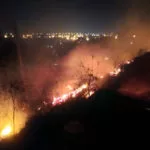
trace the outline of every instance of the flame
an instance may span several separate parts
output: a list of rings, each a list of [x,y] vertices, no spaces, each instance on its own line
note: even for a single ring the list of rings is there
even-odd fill
[[[1,130],[0,137],[3,138],[10,136],[13,130],[11,125],[7,125],[7,127],[6,125],[2,131]]]
[[[13,105],[12,98],[11,94],[5,92],[1,92],[0,95],[0,126],[0,138],[6,138],[11,135],[13,135],[19,133],[22,128],[23,128],[27,120],[28,116],[28,112],[23,109],[25,108],[21,108],[18,103],[17,101],[17,97],[15,97],[16,99],[15,106],[15,110],[13,110]]]
[[[85,98],[89,98],[91,96],[95,93],[94,91],[90,91],[89,93],[85,95]]]
[[[112,76],[116,76],[121,72],[121,68],[115,68],[117,69],[113,69],[115,70],[109,73],[111,77]]]
[[[88,85],[86,84],[81,85],[79,88],[78,88],[73,91],[70,92],[62,95],[63,96],[58,97],[54,97],[52,103],[52,105],[55,105],[60,104],[67,101],[69,98],[74,98],[80,93],[84,90],[88,88]],[[70,84],[69,87],[71,87]]]

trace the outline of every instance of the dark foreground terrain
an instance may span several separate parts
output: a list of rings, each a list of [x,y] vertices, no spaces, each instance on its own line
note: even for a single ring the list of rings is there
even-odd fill
[[[115,92],[107,90],[100,90],[88,100],[83,100],[73,101],[63,105],[53,108],[49,113],[32,118],[18,136],[13,139],[0,143],[0,150],[42,150],[69,149],[96,149],[112,147],[116,147],[121,148],[126,146],[135,145],[141,144],[143,140],[147,139],[149,138],[145,136],[149,134],[150,124],[150,114],[147,109],[150,105],[143,101],[132,99],[128,97],[123,96]]]

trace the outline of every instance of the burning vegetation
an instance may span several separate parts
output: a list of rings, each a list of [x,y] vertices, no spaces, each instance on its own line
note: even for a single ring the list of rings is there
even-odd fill
[[[78,47],[74,50],[70,52],[67,56],[60,61],[61,66],[63,71],[60,75],[62,77],[58,77],[58,81],[56,85],[53,88],[53,92],[49,94],[49,100],[52,101],[52,106],[59,104],[66,102],[66,101],[71,99],[82,95],[82,97],[87,98],[95,93],[95,91],[99,89],[104,84],[107,79],[108,76],[116,76],[122,71],[120,66],[123,64],[130,64],[132,60],[127,60],[129,59],[122,60],[122,58],[119,58],[116,63],[116,57],[117,53],[116,52],[112,53],[110,49],[106,49],[102,48],[98,45],[89,44],[87,47],[87,45],[83,45]]]
[[[48,86],[46,90],[47,90],[46,96],[42,100],[40,105],[35,109],[39,112],[43,111],[45,107],[49,106],[53,107],[74,99],[78,97],[82,97],[87,99],[97,91],[104,84],[108,77],[114,77],[122,72],[121,66],[121,61],[116,65],[110,55],[105,55],[100,51],[101,55],[95,52],[91,53],[86,51],[88,50],[84,47],[83,53],[79,55],[79,51],[77,50],[74,52],[69,54],[65,60],[61,60],[61,65],[63,72],[61,72],[60,76],[54,78],[59,81],[51,87]],[[9,137],[18,133],[24,126],[26,122],[30,112],[26,111],[26,107],[22,107],[20,99],[22,98],[11,95],[9,92],[2,92],[0,95],[0,100],[1,98],[0,105],[1,109],[0,118],[3,121],[0,121],[0,138],[3,139]],[[130,64],[133,60],[125,60],[122,64]]]
[[[18,103],[18,98],[20,97],[12,96],[10,93],[2,92],[0,94],[0,111],[1,109],[0,116],[0,139],[6,138],[16,134],[23,128],[27,120],[29,114],[24,108],[24,107],[19,104]]]
[[[116,57],[114,53],[110,52],[110,49],[103,49],[96,45],[87,45],[89,46],[82,45],[69,53],[69,54],[58,62],[61,66],[61,72],[56,71],[53,75],[49,73],[53,70],[49,69],[49,72],[48,71],[46,67],[41,68],[42,72],[38,73],[36,68],[36,81],[32,80],[27,80],[32,82],[32,88],[29,88],[32,94],[37,95],[33,92],[34,86],[41,92],[42,88],[44,84],[42,79],[40,79],[43,74],[47,83],[48,84],[52,83],[52,82],[47,82],[49,77],[58,82],[53,82],[53,84],[53,86],[46,86],[46,94],[42,97],[41,103],[35,102],[41,105],[34,106],[38,112],[42,111],[48,106],[53,107],[74,99],[78,97],[82,97],[87,99],[97,91],[104,84],[108,77],[114,77],[122,72],[121,64],[131,64],[132,60],[119,58],[116,63]],[[1,139],[6,138],[13,135],[18,133],[24,126],[26,121],[29,116],[29,113],[24,106],[22,108],[20,98],[22,97],[17,97],[8,92],[2,92],[0,95],[1,99],[0,103],[1,110],[0,119],[3,119],[0,122],[0,135]],[[28,98],[28,104],[32,103],[32,97],[29,97],[29,90],[25,93]],[[40,80],[38,80],[38,75],[39,77]]]

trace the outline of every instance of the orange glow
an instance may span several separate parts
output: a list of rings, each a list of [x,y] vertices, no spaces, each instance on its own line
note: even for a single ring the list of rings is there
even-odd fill
[[[74,87],[72,86],[70,84],[66,86],[66,89],[70,90],[67,92],[66,90],[66,93],[59,96],[54,96],[52,100],[52,104],[53,106],[61,104],[67,101],[72,98],[74,98],[78,96],[80,95],[78,94],[83,94],[82,96],[86,98],[88,98],[95,93],[95,90],[91,90],[93,89],[90,87],[92,85],[84,84],[76,88],[72,88]],[[104,79],[108,74],[111,76],[116,76],[122,72],[120,71],[122,71],[120,67],[117,67],[115,68],[111,71],[107,73],[106,71],[104,75],[101,75],[97,78],[100,80]],[[125,64],[129,64],[133,61],[132,60],[130,61],[128,60],[123,63]],[[109,57],[105,57],[104,60],[105,62],[105,60],[109,60]],[[92,80],[91,82],[93,82]]]
[[[3,127],[5,128],[1,131],[0,136],[2,138],[3,138],[7,137],[11,135],[13,130],[12,131],[12,126],[10,125],[5,126],[7,127]]]
[[[113,76],[117,76],[121,71],[121,69],[120,68],[116,68],[114,71],[110,72],[110,75]]]
[[[28,113],[21,107],[19,105],[17,101],[17,96],[14,98],[16,98],[15,107],[15,111],[13,107],[12,96],[8,93],[4,92],[1,92],[0,95],[0,126],[0,138],[7,138],[8,136],[16,134],[20,132],[20,131],[24,126],[26,122],[28,117]]]
[[[88,85],[87,84],[83,84],[83,85],[73,91],[70,92],[62,95],[63,96],[55,97],[53,98],[52,105],[55,105],[60,104],[66,102],[69,98],[73,98],[77,96],[79,94],[84,90],[88,88]]]

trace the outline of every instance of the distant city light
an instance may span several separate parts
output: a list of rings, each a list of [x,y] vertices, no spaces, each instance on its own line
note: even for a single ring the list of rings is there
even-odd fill
[[[25,33],[21,35],[21,38],[26,39],[40,38],[47,39],[51,39],[56,38],[69,41],[73,41],[80,40],[77,42],[81,42],[82,40],[83,39],[87,41],[90,41],[91,39],[95,39],[95,40],[100,38],[101,37],[107,37],[114,38],[116,41],[119,37],[119,35],[114,33],[102,33],[104,34],[96,33],[84,33],[68,32],[56,33],[52,32],[54,33]],[[15,37],[13,33],[6,33],[2,36],[5,38],[13,38]],[[136,38],[136,35],[134,34],[131,36],[134,38]],[[134,41],[131,41],[130,44],[132,45]]]
[[[5,33],[4,38],[8,38],[8,35],[6,34]]]
[[[24,34],[23,33],[22,38],[27,39],[29,38],[33,38],[33,35],[31,34]]]
[[[90,40],[89,37],[86,37],[86,41],[89,41]]]
[[[71,38],[68,36],[65,38],[68,40]]]

